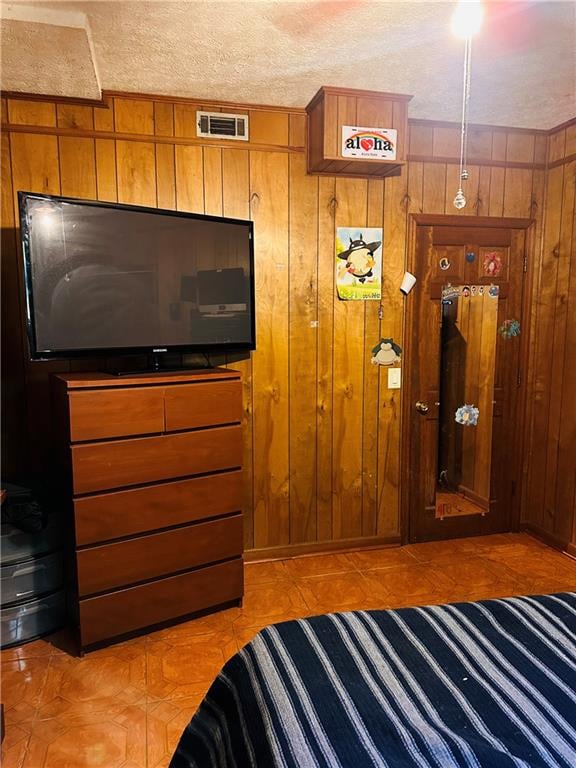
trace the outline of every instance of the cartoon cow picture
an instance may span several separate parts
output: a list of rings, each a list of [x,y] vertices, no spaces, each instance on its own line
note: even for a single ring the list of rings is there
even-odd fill
[[[373,276],[373,268],[375,264],[374,253],[381,245],[380,241],[366,243],[363,239],[363,235],[360,233],[360,238],[356,240],[350,239],[350,244],[348,249],[337,254],[338,258],[345,261],[345,271],[362,284],[369,278]]]

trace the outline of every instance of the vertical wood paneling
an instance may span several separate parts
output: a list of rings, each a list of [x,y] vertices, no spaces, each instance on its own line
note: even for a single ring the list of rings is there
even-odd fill
[[[57,123],[58,127],[89,130],[94,129],[93,109],[90,107],[72,104],[57,104]]]
[[[533,161],[535,146],[535,135],[528,133],[520,133],[508,132],[506,150],[506,161],[511,163],[514,162],[524,162],[529,163]]]
[[[541,261],[536,271],[533,289],[532,334],[534,340],[530,362],[529,402],[525,458],[525,475],[527,479],[523,501],[523,516],[525,521],[554,537],[557,542],[576,544],[576,411],[574,397],[576,386],[576,263],[575,258],[576,162],[566,162],[547,169],[545,198],[542,206],[543,172],[534,171],[532,198],[534,212],[543,211],[544,217],[538,216],[537,234],[543,233]],[[561,163],[572,151],[571,140],[573,125],[549,135],[547,143],[548,162]],[[543,153],[543,143],[536,138],[535,157]]]
[[[204,173],[203,184],[205,200],[205,213],[211,215],[222,216],[222,149],[211,147],[203,147],[203,153]]]
[[[116,144],[117,177],[118,193],[118,202],[136,205],[151,206],[157,206],[155,162],[155,145],[151,143],[125,141],[120,139]]]
[[[253,485],[254,478],[253,467],[253,405],[252,360],[249,352],[228,356],[228,365],[241,372],[243,391],[243,434],[244,440],[243,463],[243,500],[244,522],[244,539],[246,548],[254,548]],[[250,219],[249,197],[250,193],[249,166],[249,153],[243,150],[225,149],[222,152],[222,181],[223,215],[231,218]],[[256,312],[258,318],[258,306]]]
[[[551,378],[555,363],[552,358],[552,343],[554,328],[554,313],[561,221],[564,168],[560,165],[549,172],[545,206],[546,210],[546,220],[542,256],[542,272],[536,302],[538,316],[534,341],[535,376],[533,384],[532,398],[534,407],[533,418],[533,441],[531,447],[531,470],[528,477],[527,494],[532,512],[532,521],[544,528],[553,528],[553,521],[545,511],[544,501],[545,497],[545,473],[547,453],[548,412],[551,390]]]
[[[27,341],[23,339],[24,375],[23,389],[25,393],[27,424],[19,425],[17,434],[28,433],[27,447],[30,465],[23,468],[27,483],[43,482],[43,469],[49,466],[49,443],[37,436],[50,434],[50,393],[47,383],[48,377],[52,371],[68,369],[68,361],[50,363],[42,362],[30,362]],[[16,195],[18,190],[56,194],[61,194],[58,142],[58,137],[23,133],[10,136],[13,189],[16,221],[18,214]],[[13,287],[22,295],[22,285]],[[22,391],[18,394],[22,397]]]
[[[203,159],[202,146],[175,145],[176,187],[177,210],[204,213]]]
[[[410,153],[424,160],[407,164],[398,178],[349,180],[306,175],[304,154],[254,150],[249,146],[222,149],[211,144],[178,145],[171,137],[196,138],[196,110],[210,105],[125,98],[106,108],[14,100],[5,105],[14,124],[35,126],[34,131],[3,136],[3,167],[11,170],[4,184],[3,231],[3,291],[21,297],[15,246],[13,190],[23,189],[255,219],[257,351],[251,355],[227,355],[226,364],[242,371],[244,394],[244,501],[246,546],[260,548],[361,536],[398,537],[399,531],[400,390],[387,389],[387,370],[370,365],[370,352],[381,336],[391,337],[405,347],[403,319],[405,301],[398,289],[405,266],[408,212],[455,213],[452,203],[458,184],[458,164],[428,161],[432,158],[457,158],[458,128],[417,124],[410,127]],[[571,397],[576,388],[576,269],[574,265],[574,164],[547,171],[504,167],[504,163],[559,161],[575,148],[576,130],[569,127],[550,137],[511,130],[473,129],[470,135],[466,215],[536,216],[531,247],[537,251],[543,233],[543,259],[534,263],[534,308],[531,325],[522,331],[531,334],[527,423],[525,518],[566,539],[574,512],[576,481],[573,461],[576,419]],[[378,302],[340,302],[334,287],[335,226],[380,226],[384,225],[382,321],[378,316]],[[25,388],[19,413],[28,422],[29,441],[20,444],[15,463],[22,467],[27,446],[32,444],[31,464],[43,468],[46,446],[32,445],[39,425],[48,426],[48,373],[70,364],[24,364],[25,342],[17,331],[11,354],[20,384],[7,390],[13,398]],[[304,146],[306,125],[304,115],[254,109],[251,138],[269,144]],[[330,104],[350,123],[356,122],[358,99],[334,98]],[[106,138],[42,135],[43,128],[106,132]],[[386,105],[360,101],[361,108],[374,107],[374,123],[386,122]],[[17,310],[12,300],[7,317],[12,329]],[[137,142],[113,136],[114,131],[141,137]],[[148,134],[161,137],[161,144],[141,140]],[[503,166],[477,165],[491,158]]]
[[[256,547],[288,544],[290,540],[289,497],[289,451],[288,290],[289,286],[288,231],[288,158],[286,154],[253,151],[250,156],[250,176],[251,210],[259,256],[255,274],[258,309],[257,348],[253,355],[254,410],[254,538]]]
[[[559,239],[557,249],[557,269],[554,295],[553,314],[554,328],[551,340],[551,358],[555,373],[551,378],[549,396],[545,494],[544,501],[545,517],[554,518],[554,533],[564,540],[569,540],[572,526],[572,521],[562,508],[557,506],[557,490],[559,485],[566,483],[573,488],[576,471],[576,455],[573,455],[572,474],[568,468],[565,476],[558,473],[560,436],[562,420],[576,410],[572,404],[574,391],[569,394],[564,389],[565,367],[575,364],[576,358],[569,359],[565,354],[569,317],[568,313],[569,305],[570,273],[574,268],[573,263],[574,253],[572,246],[574,223],[576,168],[576,161],[564,166]],[[576,322],[573,304],[570,321],[573,326]]]
[[[196,137],[196,112],[199,108],[198,105],[194,105],[179,103],[174,103],[174,135],[177,137],[187,137],[189,138]]]
[[[479,177],[477,199],[477,214],[481,216],[489,215],[490,188],[491,174],[491,169],[487,166],[483,166],[479,168]]]
[[[104,107],[95,107],[93,110],[94,127],[96,131],[107,132],[114,132],[114,100],[110,98],[110,102]]]
[[[504,204],[503,206],[504,216],[519,217],[529,217],[531,212],[532,177],[533,171],[530,169],[506,168],[505,171],[504,194]]]
[[[14,437],[26,432],[26,398],[22,396],[25,385],[24,355],[26,342],[23,331],[22,318],[20,263],[18,256],[17,235],[12,183],[12,170],[10,152],[10,140],[7,133],[1,135],[1,162],[0,167],[1,189],[1,302],[2,366],[3,378],[1,394],[2,398],[2,477],[22,481],[24,468],[27,463],[27,441]]]
[[[445,200],[447,192],[446,181],[446,165],[438,163],[424,163],[423,190],[423,210],[427,213],[444,213],[445,207]],[[454,190],[455,195],[457,190]]]
[[[491,167],[490,191],[487,212],[489,216],[503,216],[504,206],[505,171],[503,167]]]
[[[95,139],[95,152],[96,172],[97,194],[99,200],[117,202],[116,150],[115,143],[112,139]]]
[[[372,349],[379,343],[381,336],[379,309],[386,307],[385,300],[365,302],[364,343],[364,366],[362,472],[362,536],[376,536],[378,513],[378,454],[380,369],[371,363]],[[367,227],[384,227],[384,180],[370,179],[368,183],[367,216]],[[385,232],[380,253],[382,260],[382,274],[388,279],[389,256]],[[384,115],[380,120],[387,120]],[[390,123],[383,122],[379,124],[385,125]]]
[[[385,183],[384,212],[384,225],[385,267],[383,271],[383,297],[384,313],[381,325],[382,337],[393,339],[403,347],[403,320],[404,298],[399,289],[405,269],[406,255],[407,197],[408,181],[405,176],[386,178]],[[401,414],[401,390],[388,389],[387,369],[380,369],[378,456],[378,507],[377,534],[383,536],[399,535],[400,487],[400,452],[395,446],[400,446]]]
[[[289,238],[290,248],[289,291],[289,362],[290,472],[290,543],[312,541],[317,538],[316,441],[316,403],[313,395],[316,385],[317,351],[317,266],[318,212],[318,178],[306,175],[304,154],[290,156],[289,202],[290,218]]]
[[[175,162],[175,149],[173,144],[162,144],[158,143],[156,146],[156,169],[157,203],[159,208],[170,209],[176,209],[176,185]]]
[[[307,115],[303,114],[290,114],[289,119],[289,144],[293,147],[304,147],[306,143]]]
[[[174,135],[174,111],[173,104],[169,102],[154,102],[154,127],[156,135],[161,136],[169,137]]]
[[[271,145],[286,146],[289,142],[289,115],[283,112],[249,111],[249,121],[250,139],[252,142]]]
[[[360,536],[362,531],[362,433],[364,360],[364,312],[363,301],[337,301],[334,308],[333,357],[333,451],[332,477],[333,499],[333,538],[352,538]],[[362,227],[367,219],[367,180],[336,179],[336,227]]]
[[[319,177],[318,215],[318,248],[317,252],[318,276],[317,310],[318,314],[317,369],[317,518],[317,531],[319,541],[331,540],[333,533],[332,501],[333,497],[332,475],[333,453],[333,396],[334,380],[333,376],[334,354],[333,334],[334,326],[335,290],[335,216],[338,204],[334,178]]]
[[[409,126],[409,154],[419,156],[431,156],[433,153],[434,130],[432,126],[418,124]]]
[[[559,523],[555,529],[562,538],[567,532],[572,545],[576,544],[576,469],[574,457],[576,452],[576,409],[573,396],[576,390],[576,227],[573,223],[571,241],[566,240],[570,262],[570,272],[568,282],[561,288],[565,295],[566,328],[564,351],[564,364],[562,385],[558,447],[556,502]],[[568,205],[562,216],[563,225],[572,216],[572,222],[576,221],[576,204],[570,213]],[[572,184],[574,180],[574,162],[567,167],[572,169]]]
[[[408,200],[410,213],[423,213],[423,190],[424,168],[424,164],[420,162],[410,162],[407,169],[408,185]]]
[[[56,105],[50,102],[21,100],[17,99],[8,99],[8,119],[11,124],[29,125],[51,127],[56,127]]]
[[[121,99],[115,98],[114,103],[115,130],[119,133],[154,135],[154,103],[150,101],[140,101],[132,99]]]
[[[97,198],[96,183],[96,172],[94,139],[70,137],[59,137],[59,154],[62,195],[87,199],[93,199]]]

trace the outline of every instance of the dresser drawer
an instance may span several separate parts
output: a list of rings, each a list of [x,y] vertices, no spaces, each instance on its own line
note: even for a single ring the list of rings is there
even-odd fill
[[[166,431],[175,431],[221,424],[229,424],[242,421],[242,389],[240,380],[234,381],[190,384],[168,387],[165,393],[165,409]]]
[[[98,593],[214,562],[241,556],[243,542],[242,515],[238,514],[231,517],[139,537],[129,540],[77,551],[78,587],[80,596]]]
[[[240,467],[242,458],[242,441],[240,424],[192,432],[85,445],[72,446],[73,489],[75,494],[83,494],[119,487],[141,484]]]
[[[72,442],[85,441],[164,432],[164,388],[129,388],[122,390],[118,389],[112,390],[97,390],[69,393],[70,437]]]
[[[162,579],[139,586],[122,590],[106,595],[80,600],[80,615],[81,643],[83,647],[145,627],[163,622],[240,598],[243,591],[243,562],[239,559]]]
[[[74,501],[76,540],[78,546],[103,542],[168,527],[240,511],[242,506],[242,472],[237,470],[219,474],[116,492],[84,497]]]

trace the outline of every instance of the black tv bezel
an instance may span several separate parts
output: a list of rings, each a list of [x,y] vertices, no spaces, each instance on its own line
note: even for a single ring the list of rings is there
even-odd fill
[[[187,354],[233,351],[250,351],[256,349],[255,298],[254,253],[254,229],[252,220],[240,219],[151,207],[67,197],[30,192],[18,191],[20,234],[23,262],[26,321],[30,360],[35,361],[88,357],[121,357],[130,355]],[[130,347],[106,347],[51,351],[38,349],[34,317],[34,301],[32,285],[32,265],[30,257],[29,229],[25,203],[29,199],[52,202],[60,202],[104,208],[117,209],[182,218],[242,225],[247,225],[249,234],[250,290],[249,303],[251,315],[251,339],[249,343],[235,342],[204,344],[170,345],[159,347],[150,345]]]

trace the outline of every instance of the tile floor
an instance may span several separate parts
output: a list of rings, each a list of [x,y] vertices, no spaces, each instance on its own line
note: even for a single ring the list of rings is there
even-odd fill
[[[373,609],[576,589],[576,561],[556,552],[524,534],[508,534],[386,549],[317,556],[246,565],[245,605],[165,629],[77,658],[65,652],[66,637],[56,637],[1,652],[2,697],[5,707],[6,733],[2,751],[4,768],[166,768],[179,736],[223,663],[268,623],[336,610]]]

